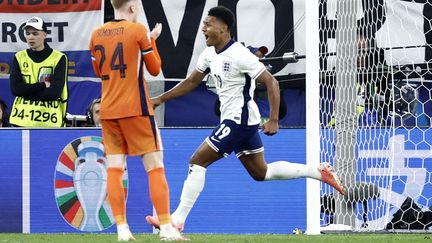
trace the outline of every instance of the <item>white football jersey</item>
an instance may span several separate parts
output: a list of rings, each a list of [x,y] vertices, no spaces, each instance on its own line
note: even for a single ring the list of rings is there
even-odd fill
[[[240,43],[231,40],[218,54],[213,46],[206,48],[200,55],[196,66],[196,70],[202,73],[208,73],[215,82],[216,90],[221,104],[220,108],[221,114],[220,120],[222,121],[226,119],[231,120],[240,125],[256,125],[260,123],[260,115],[257,104],[253,101],[255,86],[255,78],[259,76],[266,69],[256,56]]]

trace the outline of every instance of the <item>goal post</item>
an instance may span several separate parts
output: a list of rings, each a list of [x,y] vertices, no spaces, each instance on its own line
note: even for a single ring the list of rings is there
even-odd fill
[[[319,24],[318,20],[319,14],[318,10],[319,4],[319,0],[309,0],[305,2],[306,36],[306,56],[311,58],[306,58],[306,139],[306,158],[307,164],[316,167],[319,165],[320,157],[320,153],[319,149],[320,145],[319,99],[316,98],[320,96],[319,89],[320,85],[319,66],[319,47],[317,43],[319,43]],[[306,186],[307,189],[306,200],[307,223],[306,234],[313,235],[320,233],[320,184],[318,181],[311,179],[307,179]]]

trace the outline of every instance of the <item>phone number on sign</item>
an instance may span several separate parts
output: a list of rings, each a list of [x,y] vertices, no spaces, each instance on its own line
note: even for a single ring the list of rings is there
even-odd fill
[[[25,110],[20,110],[19,112],[17,108],[14,108],[12,113],[12,117],[18,117],[22,119],[27,119],[27,118],[33,121],[43,122],[52,121],[50,122],[55,123],[58,121],[57,114],[55,113],[50,114],[49,112],[43,112],[36,110],[30,110],[29,112],[25,112]]]

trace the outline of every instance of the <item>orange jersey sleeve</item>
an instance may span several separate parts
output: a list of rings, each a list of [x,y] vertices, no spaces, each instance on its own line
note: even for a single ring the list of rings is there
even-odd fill
[[[156,76],[159,74],[161,65],[161,60],[158,52],[157,49],[155,40],[152,37],[151,41],[152,51],[144,55],[145,64],[148,71],[151,75]]]
[[[151,74],[156,75],[160,72],[161,62],[155,46],[150,39],[148,31],[145,26],[139,23],[134,23],[123,20],[118,21],[111,21],[94,30],[91,37],[90,46],[90,50],[93,62],[93,67],[96,74],[102,79],[102,95],[100,115],[101,119],[115,119],[134,116],[145,115],[155,115],[151,105],[146,82],[144,78],[144,63]]]

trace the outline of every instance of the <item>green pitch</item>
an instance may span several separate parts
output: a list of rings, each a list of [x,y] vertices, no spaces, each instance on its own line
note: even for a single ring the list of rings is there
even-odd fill
[[[297,242],[318,243],[322,242],[331,243],[345,242],[354,243],[360,242],[375,243],[403,242],[414,243],[432,243],[432,234],[350,234],[328,235],[311,236],[303,235],[260,234],[247,235],[215,234],[184,234],[194,242],[223,243],[240,242],[238,243],[257,242],[269,243],[278,242]],[[116,235],[112,234],[0,234],[0,243],[50,243],[74,243],[78,242],[87,243],[103,243],[116,242]],[[160,242],[157,234],[134,234],[138,242]]]

